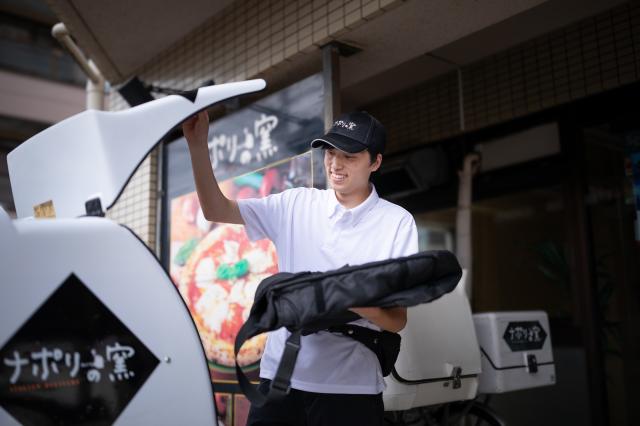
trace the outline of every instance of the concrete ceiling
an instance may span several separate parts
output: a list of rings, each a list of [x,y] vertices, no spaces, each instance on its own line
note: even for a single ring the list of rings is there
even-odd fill
[[[408,0],[401,6],[384,13],[353,30],[340,36],[339,40],[363,48],[362,52],[341,60],[341,84],[344,108],[348,109],[369,103],[474,61],[610,8],[625,0],[503,0],[499,1],[479,0]],[[96,6],[95,0],[46,0],[67,25],[73,35],[113,83],[121,82],[154,57],[162,53],[205,21],[233,2],[233,0],[183,0],[179,2],[168,0],[111,0]],[[272,72],[274,81],[278,79],[277,73],[285,74],[291,71],[285,65]],[[307,55],[307,62],[317,64],[320,54]]]
[[[110,0],[106,2],[97,2],[93,0],[46,0],[57,15],[67,26],[75,39],[90,56],[111,82],[120,82],[130,76],[139,68],[153,58],[158,55],[233,2],[233,0],[134,0]]]
[[[362,53],[344,61],[344,85],[349,86],[360,80],[375,75],[398,64],[445,46],[470,34],[475,34],[482,30],[540,5],[551,0],[478,1],[474,0],[440,1],[428,1],[412,0],[382,15],[378,18],[351,32],[347,37],[364,48]]]
[[[475,1],[475,6],[461,10],[454,7],[436,10],[426,6],[427,2],[414,0],[383,15],[379,18],[341,38],[344,42],[356,44],[363,48],[362,52],[352,57],[344,58],[341,63],[341,85],[344,109],[349,109],[364,105],[481,59],[611,8],[626,0],[551,0],[534,3],[513,2],[512,6],[519,4],[520,12],[513,8],[487,14],[488,7],[502,2],[487,2]],[[496,19],[501,16],[505,19]]]

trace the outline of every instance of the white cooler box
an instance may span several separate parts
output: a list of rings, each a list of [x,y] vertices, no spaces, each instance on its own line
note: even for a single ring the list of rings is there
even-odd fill
[[[493,312],[474,314],[473,318],[482,356],[482,374],[480,375],[478,393],[499,393],[550,385],[555,384],[555,370],[549,324],[547,314],[542,311],[519,311],[515,312]]]
[[[400,332],[402,339],[400,352],[393,373],[385,378],[388,387],[383,394],[385,411],[394,411],[475,398],[477,392],[478,376],[480,372],[480,357],[470,308],[465,289],[465,273],[454,291],[432,302],[408,309],[408,321],[406,327]]]

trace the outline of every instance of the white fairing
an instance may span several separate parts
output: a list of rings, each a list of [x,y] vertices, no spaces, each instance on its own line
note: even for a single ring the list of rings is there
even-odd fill
[[[406,326],[400,333],[402,337],[401,349],[395,368],[401,378],[412,381],[431,379],[441,379],[430,383],[412,384],[403,383],[391,375],[385,378],[388,387],[383,394],[385,410],[390,411],[400,410],[474,398],[477,390],[477,376],[480,372],[480,357],[470,308],[465,289],[465,272],[460,282],[454,291],[433,302],[408,309],[408,321]],[[470,375],[473,377],[462,378],[458,388],[454,388],[451,377],[455,367],[461,367],[461,376]]]
[[[198,334],[186,308],[170,279],[150,251],[127,229],[102,218],[21,220],[12,222],[0,208],[0,270],[3,274],[0,289],[0,348],[4,345],[71,273],[75,274],[90,290],[160,361],[143,385],[116,420],[116,425],[193,425],[216,424],[216,415],[208,369]],[[0,425],[19,424],[8,412],[0,408]]]
[[[482,373],[479,378],[479,392],[489,394],[506,392],[555,384],[555,367],[553,357],[550,330],[547,314],[543,311],[513,311],[511,312],[495,312],[479,313],[473,315],[478,341],[482,351]],[[510,348],[505,339],[509,324],[535,323],[540,325],[545,335],[541,347],[532,349]],[[537,365],[537,371],[531,371],[528,365],[527,360],[530,355],[535,357]],[[536,340],[531,336],[527,340]]]
[[[88,110],[64,120],[36,135],[8,154],[9,175],[18,218],[33,216],[33,207],[52,200],[57,218],[76,217],[85,214],[85,201],[98,197],[105,211],[114,203],[135,169],[158,142],[172,129],[187,118],[210,105],[232,97],[261,90],[266,86],[265,81],[259,79],[199,88],[194,103],[182,96],[173,95],[118,112]]]

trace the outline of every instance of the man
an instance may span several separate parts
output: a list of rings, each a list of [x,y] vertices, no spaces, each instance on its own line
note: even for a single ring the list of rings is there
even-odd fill
[[[413,217],[403,208],[379,198],[368,178],[380,167],[386,141],[385,129],[377,120],[365,112],[356,112],[341,116],[326,135],[311,142],[312,147],[324,147],[324,166],[332,189],[295,188],[259,199],[229,200],[220,191],[210,165],[207,144],[208,118],[205,111],[184,123],[183,130],[189,147],[196,186],[204,216],[209,221],[244,224],[250,240],[269,238],[276,245],[280,272],[321,271],[414,254],[418,251],[417,232]],[[340,334],[323,331],[302,337],[301,348],[291,381],[291,392],[283,399],[260,408],[251,407],[248,425],[382,425],[383,413],[382,392],[385,386],[378,360],[375,354],[361,343]],[[356,324],[378,330],[399,331],[406,325],[406,308],[359,307],[351,309],[362,317]],[[268,390],[270,381],[274,377],[288,334],[287,330],[283,328],[270,333],[260,366],[261,390]]]

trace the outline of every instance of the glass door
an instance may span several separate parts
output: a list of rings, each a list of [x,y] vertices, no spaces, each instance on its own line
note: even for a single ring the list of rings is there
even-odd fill
[[[637,367],[640,360],[640,242],[639,214],[640,210],[640,131],[610,123],[603,125],[584,128],[582,137],[584,149],[587,191],[585,201],[587,208],[591,238],[593,265],[591,269],[595,283],[599,320],[599,341],[604,363],[609,419],[609,425],[624,425],[639,424],[640,416],[634,408],[638,400],[632,401],[640,374]]]

